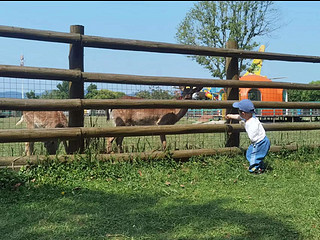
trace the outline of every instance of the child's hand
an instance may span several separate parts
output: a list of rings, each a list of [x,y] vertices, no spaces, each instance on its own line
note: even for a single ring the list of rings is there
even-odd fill
[[[240,120],[240,116],[237,114],[228,114],[224,117],[227,119],[229,119]]]

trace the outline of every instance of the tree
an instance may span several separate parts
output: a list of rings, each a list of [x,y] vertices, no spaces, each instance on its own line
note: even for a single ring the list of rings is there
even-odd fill
[[[320,91],[318,90],[301,90],[289,89],[288,92],[288,100],[289,102],[306,101],[320,101]],[[308,84],[320,84],[320,81],[313,81]]]
[[[98,93],[97,86],[96,84],[90,84],[87,88],[87,92],[85,96],[86,99],[94,99]]]
[[[179,24],[176,38],[179,43],[190,45],[211,47],[218,48],[225,48],[227,40],[235,40],[239,49],[248,50],[252,50],[260,44],[254,40],[255,38],[268,35],[279,27],[274,25],[277,21],[278,16],[277,9],[272,7],[273,1],[199,1],[187,14],[183,21]],[[218,77],[222,80],[225,76],[225,58],[208,56],[188,56],[210,71],[213,77]],[[240,58],[240,64],[239,68],[240,72],[248,68],[249,63]]]
[[[41,98],[48,99],[68,99],[69,97],[69,82],[67,81],[63,81],[62,84],[60,82],[57,86],[57,89],[59,90],[54,90],[50,91],[46,90],[44,94],[42,94]]]
[[[136,93],[136,96],[141,98],[150,99],[172,99],[174,98],[173,94],[170,93],[170,91],[161,89],[158,87],[157,89],[151,88],[151,91],[143,90]]]
[[[125,93],[121,92],[115,92],[110,90],[104,89],[98,90],[96,84],[90,84],[87,88],[87,92],[85,96],[86,99],[116,99],[121,97],[125,95]]]
[[[32,91],[26,93],[26,97],[29,99],[39,99],[39,96],[36,96],[34,91],[30,90]]]
[[[60,82],[57,86],[58,90],[57,91],[57,95],[60,96],[61,99],[68,99],[69,97],[69,82],[67,81],[63,81],[62,84]]]
[[[115,92],[110,90],[104,89],[100,89],[102,90],[98,90],[96,95],[92,98],[95,99],[115,99],[120,98],[126,95],[124,94],[126,93],[120,92]]]

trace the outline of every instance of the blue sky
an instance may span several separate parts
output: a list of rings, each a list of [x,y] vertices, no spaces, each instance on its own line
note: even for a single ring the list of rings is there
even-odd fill
[[[83,25],[85,29],[85,34],[106,37],[132,39],[172,43],[176,43],[175,36],[178,25],[196,2],[193,1],[47,1],[0,1],[0,25],[65,32],[69,32],[70,25]],[[85,72],[91,72],[112,73],[156,76],[189,77],[200,78],[212,78],[208,71],[184,55],[121,51],[103,49],[85,48]],[[291,1],[285,2],[279,1],[274,4],[279,10],[282,27],[269,38],[259,39],[260,43],[266,45],[266,52],[271,52],[303,55],[320,56],[320,50],[318,44],[320,37],[319,25],[320,21],[320,1]],[[69,48],[67,44],[25,40],[0,37],[0,64],[7,65],[19,65],[21,53],[25,58],[25,66],[59,68],[68,68],[68,58]],[[320,65],[313,63],[300,63],[264,60],[261,74],[270,78],[285,77],[274,81],[306,83],[320,79],[319,73]]]

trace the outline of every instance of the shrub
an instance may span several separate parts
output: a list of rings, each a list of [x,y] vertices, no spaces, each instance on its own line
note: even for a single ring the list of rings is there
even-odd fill
[[[6,169],[0,169],[0,189],[14,189],[25,183],[26,179],[23,173],[22,175],[21,172],[17,172],[10,169],[4,168]]]

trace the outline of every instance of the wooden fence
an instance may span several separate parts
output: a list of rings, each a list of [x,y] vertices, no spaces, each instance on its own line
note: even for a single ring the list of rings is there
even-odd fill
[[[142,126],[115,128],[84,128],[84,109],[149,108],[180,108],[184,107],[197,109],[206,108],[226,108],[227,112],[232,110],[232,103],[239,99],[238,92],[239,88],[272,88],[314,90],[320,90],[320,85],[277,82],[259,82],[239,81],[238,70],[238,58],[273,60],[282,61],[320,63],[320,57],[239,50],[232,42],[227,43],[227,48],[223,49],[176,44],[134,40],[120,39],[84,35],[84,27],[79,25],[72,25],[69,33],[56,32],[21,28],[4,26],[0,26],[0,37],[4,37],[63,43],[70,44],[69,61],[69,69],[59,69],[0,65],[0,77],[70,81],[70,100],[16,99],[0,98],[0,109],[13,110],[69,110],[69,128],[52,131],[47,129],[0,130],[0,143],[32,141],[41,141],[54,138],[65,139],[69,140],[71,153],[83,149],[83,139],[94,137],[123,136],[138,136],[168,134],[211,133],[218,132],[228,132],[230,136],[225,148],[218,151],[236,151],[234,147],[239,147],[239,132],[245,129],[236,123],[221,125],[206,125]],[[84,57],[83,53],[84,47],[153,52],[226,57],[226,63],[227,80],[190,78],[143,76],[116,74],[94,73],[84,72],[83,61]],[[202,101],[192,100],[186,101],[164,100],[120,100],[114,99],[106,100],[84,99],[84,82],[109,83],[144,85],[181,86],[227,87],[227,101]],[[320,103],[290,102],[254,102],[256,108],[315,109],[320,109]],[[312,123],[294,123],[278,124],[277,123],[265,125],[266,131],[303,130],[309,130],[320,129],[320,124]],[[186,157],[217,152],[217,150],[208,151],[204,149],[197,151],[183,151],[182,155]],[[174,152],[174,156],[182,157],[178,152]]]

